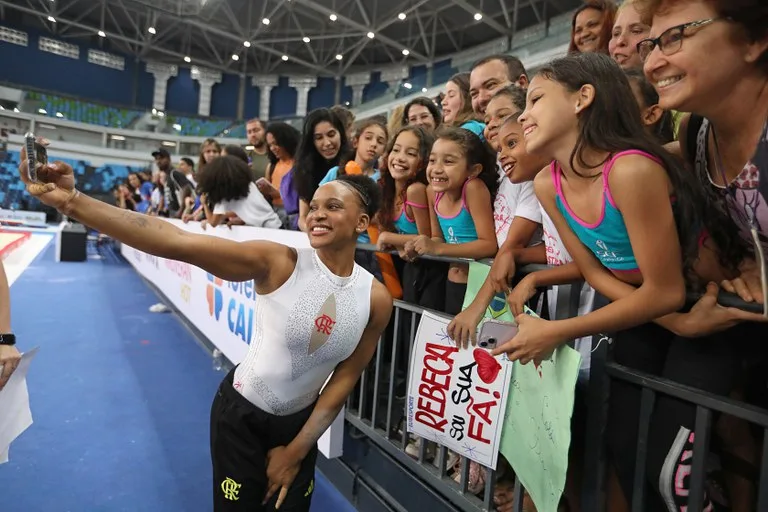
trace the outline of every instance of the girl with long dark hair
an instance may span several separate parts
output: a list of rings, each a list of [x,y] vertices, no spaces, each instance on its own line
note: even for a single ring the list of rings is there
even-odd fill
[[[614,332],[644,324],[679,309],[685,300],[685,274],[690,271],[697,256],[701,222],[700,195],[685,170],[644,127],[626,75],[606,54],[580,53],[553,61],[536,74],[528,90],[526,110],[521,117],[527,152],[552,158],[552,165],[537,176],[534,183],[537,196],[585,278],[598,291],[616,284],[631,288],[633,293],[587,315],[553,322],[523,317],[518,335],[507,345],[498,349],[523,362],[539,357],[564,341],[599,332]]]
[[[495,156],[488,146],[477,136],[467,130],[451,127],[442,127],[438,131],[431,151],[427,168],[428,187],[427,192],[430,207],[431,235],[422,234],[405,244],[405,254],[411,258],[428,255],[434,255],[455,258],[481,259],[495,256],[498,248],[494,228],[493,203],[499,185]],[[461,311],[468,278],[468,264],[455,263],[450,266],[445,291],[445,312],[454,315]]]
[[[295,156],[296,162],[292,177],[293,189],[299,196],[299,215],[296,226],[301,230],[306,229],[305,221],[312,196],[329,169],[338,166],[340,158],[349,152],[349,148],[346,132],[346,128],[339,117],[329,109],[323,108],[314,110],[308,114],[304,122],[301,139]]]

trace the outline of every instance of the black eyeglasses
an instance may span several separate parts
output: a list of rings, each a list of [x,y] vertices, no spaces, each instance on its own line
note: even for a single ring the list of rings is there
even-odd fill
[[[666,30],[657,38],[649,38],[639,41],[636,46],[640,58],[644,61],[653,50],[658,46],[661,50],[663,54],[669,56],[679,51],[682,46],[683,39],[689,35],[689,29],[701,28],[719,20],[728,19],[726,18],[711,18],[690,22],[672,27]]]

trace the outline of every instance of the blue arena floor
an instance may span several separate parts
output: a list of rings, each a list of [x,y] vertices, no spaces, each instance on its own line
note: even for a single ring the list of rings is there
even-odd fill
[[[173,314],[152,314],[147,309],[159,300],[127,263],[108,259],[76,263],[55,263],[51,243],[11,286],[13,324],[22,350],[40,346],[40,351],[31,366],[28,381],[34,423],[11,447],[9,463],[0,466],[2,512],[141,511],[145,512],[204,511],[212,509],[208,431],[210,404],[223,374],[213,370],[210,357]],[[346,512],[355,510],[319,472],[312,510]]]

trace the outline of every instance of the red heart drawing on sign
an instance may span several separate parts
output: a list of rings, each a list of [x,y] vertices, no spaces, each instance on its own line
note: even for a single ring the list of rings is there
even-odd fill
[[[481,380],[487,384],[493,383],[497,377],[501,369],[500,363],[485,350],[477,347],[473,352],[473,357],[478,366],[478,374]]]

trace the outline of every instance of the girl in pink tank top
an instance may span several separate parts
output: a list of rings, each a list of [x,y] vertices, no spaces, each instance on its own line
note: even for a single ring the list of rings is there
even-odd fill
[[[678,310],[685,300],[684,268],[690,267],[696,253],[700,202],[695,201],[695,190],[688,175],[644,128],[629,82],[623,72],[605,55],[584,53],[555,60],[535,75],[528,90],[526,111],[520,116],[527,152],[553,159],[552,169],[540,173],[535,180],[536,194],[584,277],[591,286],[614,301],[599,310],[575,318],[547,321],[521,316],[518,336],[496,350],[523,361],[540,358],[565,341],[601,332],[614,332],[638,326]],[[670,196],[675,196],[675,213],[672,207]]]

